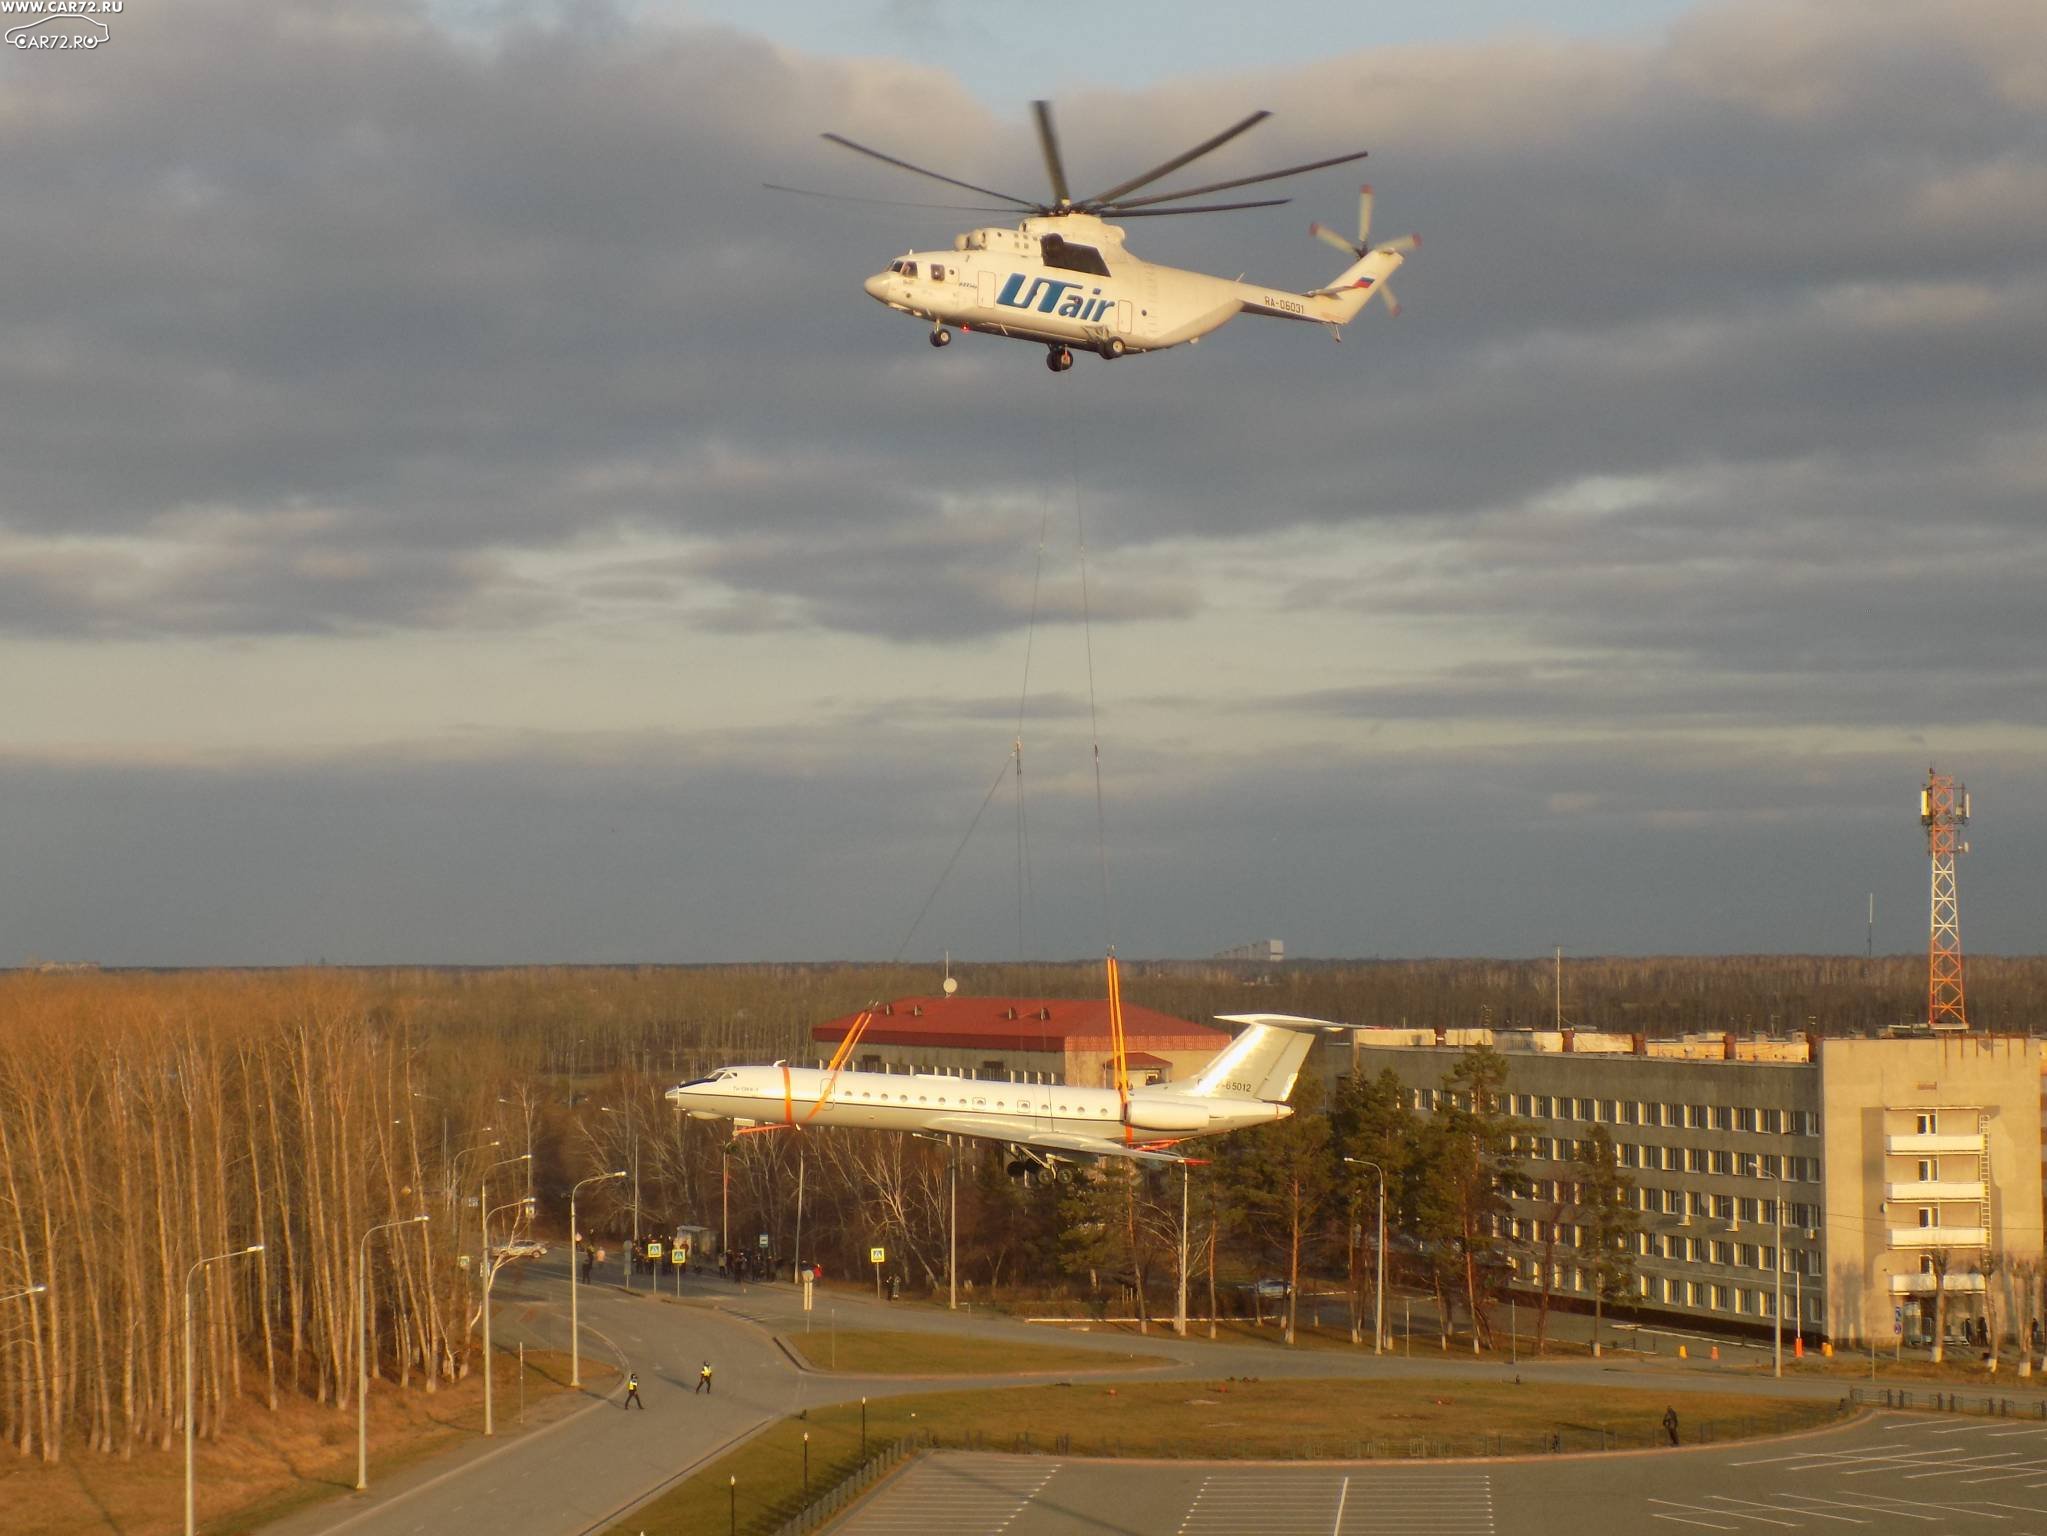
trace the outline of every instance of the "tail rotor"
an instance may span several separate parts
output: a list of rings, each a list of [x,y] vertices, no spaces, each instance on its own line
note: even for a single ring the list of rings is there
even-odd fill
[[[1358,234],[1354,241],[1335,230],[1318,222],[1310,225],[1310,234],[1359,261],[1375,251],[1404,255],[1418,249],[1421,243],[1420,235],[1411,233],[1399,236],[1375,247],[1369,242],[1374,200],[1372,186],[1361,186],[1359,199]],[[1384,299],[1390,314],[1398,316],[1400,308],[1389,287],[1382,282],[1373,291]]]

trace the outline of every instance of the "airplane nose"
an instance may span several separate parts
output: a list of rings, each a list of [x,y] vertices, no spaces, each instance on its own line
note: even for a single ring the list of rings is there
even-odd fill
[[[877,274],[864,281],[864,290],[869,296],[878,300],[884,300],[887,279],[886,274]]]

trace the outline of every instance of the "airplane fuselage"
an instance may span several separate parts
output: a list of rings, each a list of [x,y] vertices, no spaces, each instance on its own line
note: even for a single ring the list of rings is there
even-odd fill
[[[1247,1125],[1271,1123],[1292,1114],[1288,1106],[1249,1099],[1195,1097],[1155,1088],[1131,1090],[1127,1125],[1115,1089],[912,1074],[841,1071],[826,1097],[828,1070],[777,1065],[727,1068],[707,1078],[669,1090],[668,1099],[693,1116],[763,1124],[824,1125],[968,1135],[1023,1144],[1050,1136],[1087,1138],[1111,1145],[1130,1141],[1165,1141],[1219,1134]]]

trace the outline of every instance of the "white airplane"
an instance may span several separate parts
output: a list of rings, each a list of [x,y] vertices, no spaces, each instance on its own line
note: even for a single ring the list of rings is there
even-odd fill
[[[1180,1141],[1283,1120],[1293,1113],[1287,1102],[1314,1035],[1341,1030],[1341,1025],[1275,1013],[1223,1017],[1245,1028],[1185,1084],[1118,1089],[796,1067],[783,1063],[726,1068],[667,1090],[669,1103],[699,1119],[732,1119],[738,1128],[798,1128],[815,1124],[970,1137],[1000,1142],[1016,1150],[1009,1172],[1019,1177],[1033,1167],[1056,1171],[1057,1161],[1115,1156],[1167,1163],[1184,1160],[1166,1148]]]
[[[1369,243],[1373,193],[1362,187],[1356,241],[1316,223],[1310,232],[1351,255],[1351,263],[1327,285],[1304,293],[1144,261],[1127,251],[1124,231],[1106,217],[1135,218],[1276,206],[1288,198],[1170,207],[1181,200],[1356,160],[1360,152],[1183,190],[1135,197],[1130,194],[1227,142],[1270,115],[1262,110],[1182,155],[1096,195],[1070,198],[1048,102],[1035,102],[1040,142],[1054,193],[1051,203],[1036,203],[939,174],[831,133],[826,140],[904,170],[1000,200],[1027,214],[1016,227],[983,227],[955,237],[950,250],[912,250],[866,281],[865,290],[885,306],[929,323],[932,347],[950,345],[953,328],[1045,344],[1048,368],[1059,373],[1072,367],[1074,347],[1111,359],[1193,343],[1242,313],[1323,324],[1335,335],[1377,295],[1398,313],[1386,281],[1420,241],[1406,235],[1374,249]],[[925,207],[971,207],[975,205],[914,204]]]

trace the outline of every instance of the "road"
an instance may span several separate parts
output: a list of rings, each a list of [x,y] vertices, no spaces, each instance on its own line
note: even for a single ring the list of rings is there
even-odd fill
[[[432,1536],[487,1521],[493,1536],[578,1536],[604,1528],[618,1515],[760,1427],[811,1405],[930,1390],[962,1379],[840,1376],[800,1370],[770,1336],[805,1329],[799,1290],[787,1284],[737,1286],[710,1277],[685,1281],[678,1299],[668,1275],[658,1296],[624,1289],[616,1272],[581,1291],[585,1354],[638,1372],[646,1412],[623,1410],[617,1383],[538,1430],[467,1447],[376,1483],[372,1491],[303,1511],[266,1529],[278,1536]],[[1144,1364],[1105,1359],[1107,1377],[1208,1380],[1224,1377],[1506,1377],[1513,1366],[1474,1363],[1430,1350],[1378,1359],[1368,1350],[1281,1350],[1268,1346],[1047,1329],[986,1313],[877,1302],[857,1292],[821,1291],[807,1327],[952,1332],[1145,1356]],[[1804,1397],[1839,1397],[1848,1387],[1839,1378],[1770,1379],[1662,1359],[1651,1362],[1553,1362],[1541,1366],[1542,1379],[1613,1386],[1650,1384],[1672,1393],[1736,1390]],[[567,1342],[567,1271],[559,1257],[515,1272],[499,1285],[496,1332],[501,1349],[519,1342],[563,1349]],[[716,1367],[716,1392],[708,1398],[693,1393],[698,1365],[706,1358]],[[1003,1386],[1041,1378],[1020,1374],[969,1378],[976,1385]],[[1103,1471],[1073,1463],[1064,1487]]]
[[[938,1529],[961,1536],[1368,1536],[1582,1536],[1589,1530],[1668,1536],[1778,1536],[1793,1531],[1940,1536],[2047,1536],[2047,1424],[1882,1413],[1816,1434],[1725,1447],[1487,1462],[1289,1466],[1232,1463],[1111,1463],[950,1453],[924,1457],[832,1529],[835,1536],[885,1536]]]

